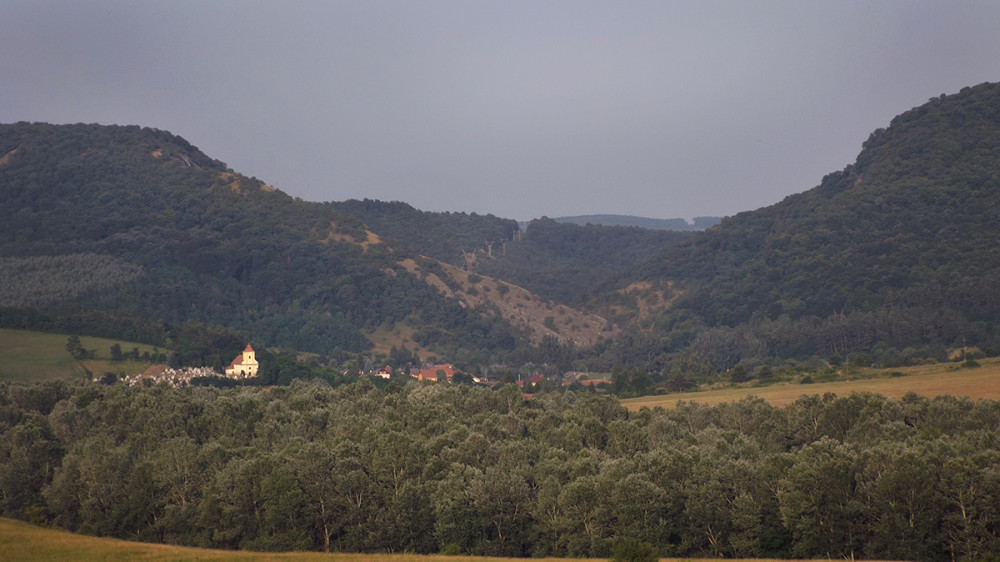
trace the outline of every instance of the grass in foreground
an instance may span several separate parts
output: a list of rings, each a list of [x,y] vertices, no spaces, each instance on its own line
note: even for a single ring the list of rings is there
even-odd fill
[[[4,560],[29,561],[68,561],[91,560],[109,561],[122,560],[174,561],[195,560],[201,561],[224,560],[254,561],[289,560],[344,562],[523,562],[529,561],[552,562],[572,562],[586,559],[552,558],[526,559],[431,555],[391,554],[261,553],[204,549],[143,543],[78,535],[59,530],[38,527],[15,520],[0,518],[0,551]],[[759,559],[755,562],[773,562]]]
[[[110,362],[110,347],[117,342],[125,352],[137,347],[140,352],[154,352],[153,346],[117,340],[84,336],[80,337],[81,344],[85,349],[95,352],[96,358],[92,360],[76,361],[66,349],[68,335],[9,329],[0,329],[0,380],[15,382],[40,382],[45,380],[80,378],[86,376],[85,368],[98,376],[107,371],[116,372],[123,371],[127,374],[142,372],[149,364],[129,361]]]
[[[750,395],[756,395],[779,407],[793,402],[801,396],[832,393],[842,397],[853,392],[873,392],[900,399],[908,391],[932,398],[941,394],[972,398],[1000,399],[1000,358],[979,359],[980,367],[972,368],[960,368],[957,363],[945,363],[875,371],[872,378],[853,380],[840,380],[810,384],[789,382],[760,387],[733,387],[714,390],[641,397],[622,400],[623,405],[632,410],[638,410],[643,407],[654,407],[675,408],[679,401],[691,401],[709,405],[739,400]],[[890,377],[888,373],[894,371],[904,375]]]

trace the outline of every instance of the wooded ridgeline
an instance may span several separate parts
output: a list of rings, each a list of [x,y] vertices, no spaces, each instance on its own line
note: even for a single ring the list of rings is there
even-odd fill
[[[527,400],[513,385],[491,390],[458,385],[414,384],[377,389],[365,381],[333,389],[321,382],[296,382],[289,387],[237,388],[74,385],[61,382],[0,386],[0,513],[90,534],[176,544],[260,550],[333,550],[375,552],[444,552],[515,556],[608,556],[616,543],[627,538],[648,543],[662,556],[827,557],[936,560],[978,558],[1000,550],[1000,402],[907,395],[902,401],[869,394],[804,397],[786,408],[776,408],[757,398],[711,407],[688,403],[674,410],[629,412],[612,397],[583,393],[540,395]]]

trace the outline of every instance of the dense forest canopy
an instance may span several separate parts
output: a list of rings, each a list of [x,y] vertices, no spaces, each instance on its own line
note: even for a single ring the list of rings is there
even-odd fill
[[[614,398],[587,393],[543,394],[528,400],[511,384],[495,391],[459,385],[413,383],[381,390],[363,382],[333,389],[321,382],[297,382],[288,387],[223,389],[52,384],[0,385],[0,514],[102,536],[220,548],[474,554],[478,555],[608,557],[614,545],[626,539],[650,545],[658,555],[692,557],[769,557],[934,560],[977,559],[1000,550],[1000,446],[995,429],[1000,423],[1000,404],[994,401],[908,396],[898,400],[868,394],[807,396],[782,409],[756,398],[710,407],[687,403],[674,410],[627,412]]]

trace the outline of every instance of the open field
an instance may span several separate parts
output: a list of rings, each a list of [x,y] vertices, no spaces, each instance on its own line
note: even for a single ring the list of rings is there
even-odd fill
[[[93,560],[109,561],[118,560],[176,561],[193,560],[203,561],[216,560],[262,561],[279,560],[291,560],[345,562],[524,562],[573,562],[587,559],[553,558],[535,558],[529,559],[431,555],[387,554],[261,553],[204,549],[134,542],[72,534],[64,531],[44,528],[9,519],[0,518],[0,551],[6,560],[26,561]],[[773,562],[757,558],[755,562]]]
[[[866,371],[866,378],[807,384],[790,382],[758,387],[746,386],[725,388],[698,392],[689,392],[655,396],[648,396],[622,400],[623,405],[633,411],[645,407],[655,407],[674,408],[679,401],[692,401],[709,405],[725,402],[737,401],[749,395],[756,395],[776,406],[785,406],[803,395],[832,393],[843,396],[855,392],[872,392],[898,398],[911,391],[930,398],[941,395],[965,396],[974,399],[983,398],[1000,399],[1000,358],[979,359],[981,366],[976,368],[960,368],[958,363],[945,363],[893,369]],[[903,376],[888,376],[890,372],[902,373]]]
[[[141,372],[149,366],[145,363],[128,361],[110,362],[110,347],[117,342],[126,352],[137,347],[141,353],[147,351],[153,354],[154,346],[117,340],[84,336],[80,336],[81,346],[95,353],[96,359],[80,361],[75,360],[66,349],[68,335],[9,329],[0,329],[0,379],[15,382],[31,382],[58,379],[83,378],[88,370],[98,376],[108,371],[129,374]]]

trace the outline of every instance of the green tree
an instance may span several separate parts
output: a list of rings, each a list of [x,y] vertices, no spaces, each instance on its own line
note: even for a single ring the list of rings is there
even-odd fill
[[[596,476],[583,476],[572,480],[562,488],[557,500],[560,516],[557,525],[564,538],[567,554],[574,557],[599,556],[607,536],[607,518],[603,508],[599,490],[599,482]]]
[[[616,562],[654,562],[660,558],[651,544],[634,539],[626,538],[616,543],[613,553],[612,560]]]
[[[663,491],[653,484],[644,473],[632,473],[612,483],[612,491],[609,504],[614,526],[614,534],[624,538],[624,542],[630,541],[649,546],[652,552],[652,544],[658,542],[666,517],[667,504]],[[615,559],[618,560],[618,550],[622,543],[615,546]]]
[[[72,335],[67,338],[66,349],[74,358],[79,360],[88,358],[89,355],[87,350],[82,345],[79,337],[75,335]]]
[[[45,501],[42,495],[43,487],[52,479],[54,470],[60,465],[64,452],[62,447],[53,435],[46,419],[36,412],[24,413],[21,422],[0,434],[0,513],[7,517],[24,517],[29,509],[44,509]]]
[[[78,335],[72,335],[67,338],[66,349],[70,354],[76,356],[77,350],[82,349],[82,346]]]
[[[879,514],[872,526],[872,537],[869,543],[869,551],[874,557],[898,559],[935,558],[949,557],[945,535],[939,531],[943,526],[945,501],[940,495],[940,485],[939,462],[934,451],[923,447],[900,451],[896,448],[882,445],[866,452],[875,464],[878,477],[865,488],[870,489],[871,512]]]
[[[741,363],[734,366],[730,371],[730,380],[734,383],[739,383],[746,382],[749,378],[749,376],[746,367]]]
[[[867,514],[855,477],[858,469],[858,454],[854,449],[827,437],[807,446],[797,456],[794,465],[790,467],[781,483],[780,510],[783,522],[793,535],[793,555],[805,557],[821,556],[857,557],[868,537]]]

